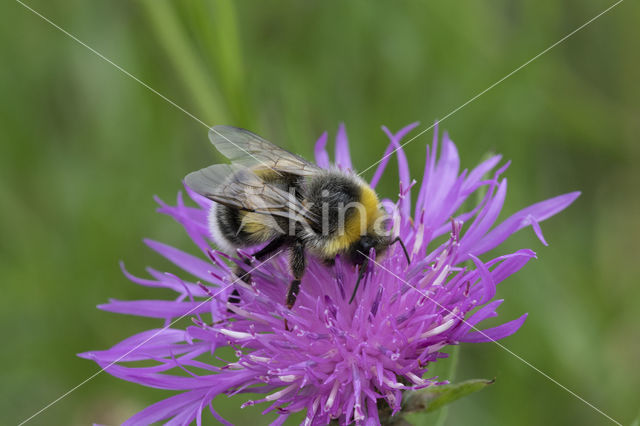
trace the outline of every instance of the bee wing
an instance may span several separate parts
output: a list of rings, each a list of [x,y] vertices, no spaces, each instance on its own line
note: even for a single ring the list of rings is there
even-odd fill
[[[226,183],[229,179],[242,170],[241,166],[236,166],[228,164],[215,164],[213,165],[191,173],[185,177],[185,181],[186,185],[199,194],[205,197],[209,198],[221,196],[225,194],[225,189],[230,189],[228,188],[232,182]],[[232,207],[244,209],[245,207],[238,203]],[[226,192],[230,199],[234,195],[230,192]]]
[[[186,176],[185,181],[190,188],[213,201],[226,206],[238,209],[267,215],[283,217],[300,222],[314,223],[319,222],[304,205],[296,198],[295,194],[265,182],[250,169],[234,164],[216,164],[194,172]]]
[[[261,166],[275,170],[302,176],[312,175],[320,171],[319,167],[296,155],[279,147],[257,135],[244,129],[230,126],[213,126],[209,132],[209,138],[215,147],[234,164],[240,165],[248,168],[252,168]]]

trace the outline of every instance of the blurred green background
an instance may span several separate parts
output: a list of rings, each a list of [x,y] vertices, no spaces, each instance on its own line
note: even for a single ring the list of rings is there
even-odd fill
[[[168,294],[138,287],[124,279],[117,264],[121,258],[132,272],[143,276],[145,266],[169,267],[140,242],[146,236],[192,250],[186,235],[169,218],[155,213],[154,193],[172,203],[186,173],[219,160],[208,141],[205,127],[125,75],[14,1],[1,3],[2,63],[0,70],[0,268],[3,294],[0,298],[0,330],[6,345],[0,353],[0,424],[16,424],[97,371],[96,365],[74,354],[108,347],[131,334],[161,324],[155,321],[101,312],[94,307],[112,297],[123,299],[164,297]],[[387,142],[379,126],[385,124],[393,130],[417,120],[428,126],[613,3],[593,0],[458,2],[261,2],[137,0],[52,2],[31,0],[28,4],[208,124],[231,124],[246,127],[311,159],[314,140],[326,129],[334,135],[340,121],[346,123],[356,167],[363,170],[380,157]],[[640,147],[640,4],[628,0],[442,123],[458,145],[464,167],[471,167],[492,150],[512,160],[505,214],[560,193],[581,189],[583,195],[566,211],[542,225],[550,247],[543,247],[529,228],[508,240],[503,252],[529,246],[540,257],[499,287],[498,297],[507,299],[499,314],[505,320],[530,312],[522,331],[503,341],[508,348],[625,425],[638,415],[640,380],[640,283]],[[525,425],[610,424],[602,416],[495,344],[463,345],[457,378],[496,377],[497,384],[451,406],[446,425]],[[171,392],[147,389],[101,374],[31,421],[33,425],[116,423]],[[238,400],[218,400],[221,411],[236,423],[267,424],[257,408],[238,409]],[[414,176],[419,179],[430,131],[406,147]],[[396,196],[397,181],[393,165],[379,189],[384,196]]]

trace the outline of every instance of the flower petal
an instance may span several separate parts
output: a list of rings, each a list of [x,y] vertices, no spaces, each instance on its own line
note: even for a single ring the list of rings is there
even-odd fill
[[[480,240],[470,249],[475,255],[479,255],[488,251],[498,246],[511,235],[524,227],[531,225],[533,220],[540,222],[549,218],[563,210],[571,204],[580,194],[580,192],[573,192],[562,195],[537,203],[519,211],[507,219],[491,231]]]
[[[336,166],[342,170],[353,170],[349,150],[349,146],[344,123],[341,123],[338,130],[336,138],[335,157],[335,162]]]
[[[108,304],[97,305],[99,309],[111,312],[117,313],[134,315],[146,317],[167,319],[180,317],[186,315],[193,315],[206,312],[211,308],[206,301],[180,302],[161,300],[146,300],[122,301],[111,299]]]
[[[182,330],[166,328],[162,329],[152,329],[134,335],[118,343],[108,350],[87,352],[78,354],[79,357],[99,360],[105,362],[113,362],[117,360],[121,362],[138,361],[148,359],[150,354],[156,353],[160,357],[163,352],[166,353],[168,348],[172,349],[175,355],[189,351],[195,348],[183,345],[181,351],[178,344],[186,341],[186,332]]]
[[[182,393],[158,402],[148,407],[142,411],[136,414],[123,423],[124,426],[145,425],[152,424],[186,412],[191,414],[195,408],[199,407],[202,397],[207,394],[208,389],[197,389],[191,391]],[[182,424],[188,424],[194,419],[189,415],[190,419]]]
[[[394,147],[398,163],[398,168],[400,179],[400,185],[402,189],[406,189],[406,193],[404,193],[400,203],[402,212],[406,215],[410,215],[411,199],[409,188],[411,184],[410,173],[407,158],[400,142],[403,137],[415,126],[411,125],[405,127],[395,134],[392,134],[386,126],[382,126],[383,131],[386,133]]]
[[[385,151],[382,158],[377,167],[372,179],[371,178],[370,184],[371,188],[375,188],[384,171],[393,151],[397,145],[393,140],[391,140]],[[417,126],[419,125],[419,122],[414,122],[398,131],[395,136],[399,142],[407,134]]]
[[[471,332],[459,338],[459,341],[464,342],[471,342],[475,343],[496,341],[509,336],[516,332],[523,324],[528,314],[525,314],[517,319],[503,324],[499,326],[492,328],[479,331]]]
[[[316,163],[319,167],[327,169],[330,165],[329,155],[326,150],[326,146],[328,138],[328,133],[324,132],[317,141],[314,148]]]
[[[215,283],[209,271],[212,269],[212,265],[192,255],[165,244],[148,239],[145,239],[144,242],[155,251],[179,267],[190,273],[201,280],[211,283]]]
[[[480,241],[485,241],[487,237],[484,237],[486,233],[494,223],[498,216],[502,208],[506,194],[507,186],[507,182],[504,178],[499,185],[496,194],[492,195],[492,189],[487,195],[487,202],[462,238],[460,250],[461,260],[468,253],[479,254],[474,249],[475,245]]]

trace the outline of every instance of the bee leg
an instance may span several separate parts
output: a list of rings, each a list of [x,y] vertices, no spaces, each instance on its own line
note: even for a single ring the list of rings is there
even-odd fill
[[[238,304],[240,301],[240,295],[236,288],[234,289],[228,299],[227,302],[233,304]],[[229,309],[228,312],[231,312]]]
[[[238,265],[235,265],[234,270],[234,274],[240,279],[246,283],[249,284],[251,280],[251,275]],[[235,287],[227,300],[227,303],[235,304],[239,304],[241,300],[240,299],[240,295],[237,289]],[[246,265],[250,265],[251,263],[249,259],[245,259],[244,262]],[[228,308],[226,312],[233,313],[233,311]]]
[[[282,235],[270,241],[267,245],[251,256],[258,260],[262,260],[266,258],[281,247],[286,241],[286,235]],[[251,274],[239,266],[236,265],[234,273],[243,281],[249,285],[251,281]],[[228,299],[228,303],[238,304],[240,301],[240,293],[235,288]],[[248,258],[244,260],[245,265],[250,265],[252,263]]]
[[[287,307],[288,309],[292,309],[296,301],[300,288],[300,280],[296,279],[295,279],[291,282],[287,295]]]
[[[401,236],[398,236],[390,243],[393,244],[397,242],[400,244],[406,258],[409,265],[411,264],[411,259],[405,245],[400,237]]]
[[[287,240],[287,235],[280,235],[272,240],[263,248],[257,252],[253,254],[253,257],[261,261],[268,257],[274,252],[283,246],[283,245]]]
[[[304,245],[301,240],[296,240],[292,245],[290,255],[290,264],[294,278],[290,285],[287,297],[287,306],[290,310],[294,306],[300,287],[300,282],[305,270],[306,264],[304,249]]]
[[[234,269],[234,274],[240,279],[246,283],[249,284],[251,280],[251,275],[239,266],[237,264]],[[241,300],[240,298],[240,294],[235,287],[227,300],[227,304],[235,304],[235,305],[239,304]],[[244,264],[250,265],[250,260],[246,259]],[[233,313],[232,309],[227,309],[227,313]]]
[[[294,278],[290,284],[287,295],[286,302],[287,309],[292,309],[295,304],[300,288],[301,279],[304,273],[306,265],[306,262],[304,250],[304,245],[301,240],[297,240],[291,245],[290,260],[290,264]],[[285,329],[289,330],[287,322],[285,318]]]
[[[234,269],[234,273],[237,277],[243,281],[248,284],[251,282],[251,274],[238,265],[236,265]],[[251,265],[251,261],[248,259],[244,259],[244,263],[247,265]]]

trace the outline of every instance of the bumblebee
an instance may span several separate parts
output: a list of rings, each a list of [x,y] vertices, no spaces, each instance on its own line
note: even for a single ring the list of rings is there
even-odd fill
[[[290,309],[294,306],[305,270],[307,253],[313,256],[332,266],[337,256],[344,256],[359,269],[358,278],[349,302],[353,301],[360,282],[366,272],[371,248],[375,250],[376,256],[381,255],[394,242],[400,241],[408,262],[409,257],[402,241],[392,238],[388,229],[388,216],[379,203],[378,197],[365,181],[354,173],[337,169],[323,169],[292,153],[287,151],[244,129],[228,126],[214,126],[209,133],[209,138],[215,146],[232,164],[216,164],[187,175],[184,181],[191,189],[214,202],[208,217],[208,225],[214,241],[222,251],[232,254],[238,249],[267,244],[251,256],[261,261],[281,250],[288,250],[290,267],[293,277],[286,298],[286,306]],[[249,283],[250,276],[239,268],[236,274]],[[239,303],[239,294],[235,290],[228,302]]]

